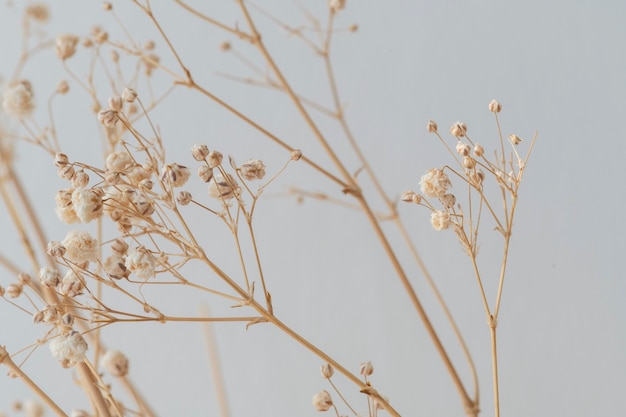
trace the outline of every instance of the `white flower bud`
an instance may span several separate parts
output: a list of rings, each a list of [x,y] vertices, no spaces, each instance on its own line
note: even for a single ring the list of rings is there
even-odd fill
[[[46,253],[52,257],[54,258],[58,258],[63,257],[66,251],[66,249],[60,242],[56,241],[50,241],[49,243],[48,241]]]
[[[473,152],[476,157],[482,157],[484,154],[484,147],[479,144],[475,144],[474,147]]]
[[[89,261],[94,262],[98,259],[98,255],[99,245],[97,239],[93,238],[87,231],[71,230],[62,242],[66,249],[65,257],[69,260],[77,264],[82,264]]]
[[[241,193],[241,189],[235,180],[232,175],[228,174],[224,178],[220,173],[213,178],[208,187],[208,193],[212,198],[229,200]]]
[[[52,267],[48,266],[40,269],[39,273],[39,277],[40,283],[44,286],[51,288],[55,288],[59,283],[61,279],[61,276],[58,270]]]
[[[103,266],[104,271],[112,278],[117,279],[125,278],[130,274],[126,267],[124,258],[118,254],[113,254],[105,259]]]
[[[84,288],[83,281],[73,270],[69,269],[63,278],[59,286],[59,293],[65,296],[72,298],[82,294]]]
[[[209,182],[213,177],[212,169],[205,165],[201,165],[198,169],[198,175],[202,181],[207,182]]]
[[[324,390],[314,395],[312,399],[312,403],[316,410],[322,412],[327,411],[333,406],[333,402],[331,396],[327,391]]]
[[[52,355],[60,361],[63,367],[71,367],[85,359],[86,353],[88,346],[81,334],[75,331],[71,331],[67,334],[58,336],[50,341],[50,348]]]
[[[435,210],[431,215],[431,224],[434,229],[440,231],[448,228],[450,224],[450,216],[447,212],[443,211]]]
[[[89,176],[85,171],[81,170],[81,171],[76,172],[71,181],[74,188],[83,188],[87,186],[89,182]]]
[[[155,274],[155,260],[152,254],[145,247],[141,246],[129,251],[125,261],[125,266],[130,272],[135,274],[138,278],[145,279],[152,278]]]
[[[422,193],[428,197],[439,197],[443,196],[451,185],[447,175],[441,170],[437,169],[430,169],[426,174],[422,176],[420,181],[421,189]]]

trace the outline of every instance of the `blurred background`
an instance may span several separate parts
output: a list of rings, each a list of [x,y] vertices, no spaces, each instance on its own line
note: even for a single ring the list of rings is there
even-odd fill
[[[425,130],[429,119],[435,120],[451,147],[457,141],[446,132],[457,119],[467,123],[469,136],[491,152],[498,146],[496,121],[486,106],[494,98],[503,104],[500,121],[504,135],[519,134],[525,150],[536,131],[538,138],[521,187],[498,329],[502,416],[555,416],[625,415],[622,397],[626,379],[626,283],[620,258],[626,250],[623,208],[626,190],[621,178],[626,142],[622,125],[626,109],[626,3],[618,1],[497,2],[493,1],[349,1],[336,18],[331,55],[347,120],[387,192],[398,199],[403,190],[419,190],[418,180],[428,169],[453,163],[440,142]],[[257,206],[254,222],[265,274],[277,316],[354,372],[364,360],[374,363],[373,383],[402,415],[464,416],[464,411],[453,385],[364,215],[357,210],[309,198],[299,202],[290,191],[296,188],[352,203],[335,185],[302,163],[295,163],[268,188]],[[243,56],[263,73],[270,73],[256,48],[189,15],[173,2],[152,2],[154,14],[197,82],[330,171],[334,168],[285,94],[232,79],[260,78],[237,57]],[[320,360],[270,325],[233,323],[214,326],[231,416],[316,416],[310,397],[322,389],[332,390],[319,373]],[[105,327],[101,333],[109,347],[124,351],[131,359],[130,376],[160,416],[198,416],[219,415],[203,326],[194,323],[126,324]],[[265,161],[269,176],[279,171],[290,155],[215,103],[193,91],[178,86],[151,114],[168,150],[168,160],[195,168],[190,146],[202,142],[241,163],[253,157]],[[488,326],[470,263],[453,233],[432,231],[427,210],[415,205],[399,204],[400,213],[459,325],[479,370],[482,416],[493,416]],[[313,15],[323,26],[328,16],[326,1],[265,0],[252,6],[252,15],[272,55],[296,91],[329,107],[332,100],[322,61],[313,50],[266,15],[307,31]],[[102,167],[102,133],[89,101],[49,48],[34,55],[20,73],[32,82],[39,103],[34,118],[42,125],[48,125],[47,99],[61,79],[70,81],[70,94],[54,98],[52,108],[61,146],[71,159]],[[152,23],[129,1],[112,1],[115,14],[103,11],[100,3],[69,0],[50,4],[50,22],[32,28],[47,40],[63,32],[85,37],[96,24],[108,32],[110,42],[155,42],[162,64],[181,72]],[[54,215],[54,194],[67,184],[56,176],[51,156],[23,142],[16,147],[19,171],[51,240],[62,240],[69,228]],[[73,369],[62,369],[41,345],[22,366],[65,410],[90,407],[72,380]],[[216,217],[190,208],[186,215],[211,257],[233,275],[241,274],[232,237]],[[468,389],[472,390],[469,370],[432,293],[400,243],[398,254]],[[231,314],[229,304],[206,295],[146,286],[144,295],[165,314],[197,315],[203,306],[218,314]],[[5,2],[0,10],[0,74],[4,83],[12,77],[20,57],[23,2]],[[0,303],[1,344],[13,353],[44,336],[44,329],[7,302]],[[501,255],[501,238],[484,222],[479,258],[489,299],[494,300]],[[337,123],[321,113],[311,113],[352,173],[360,170]],[[3,206],[0,210],[0,252],[32,273]],[[235,1],[188,2],[230,26],[247,27]],[[11,403],[34,397],[19,380],[0,378],[0,409],[12,416]],[[142,79],[135,87],[140,96],[160,95],[173,83],[169,75],[156,72],[149,83]],[[91,50],[81,48],[66,66],[81,79],[87,75]],[[335,381],[363,416],[368,412],[364,397],[339,375]],[[95,81],[101,101],[115,93],[98,69]],[[364,176],[360,177],[376,211],[386,211]],[[197,178],[187,188],[200,200],[211,201]],[[185,271],[195,279],[210,281],[214,276],[192,265]],[[3,117],[3,128],[19,132],[20,124]],[[394,243],[401,240],[391,223],[385,229]],[[122,67],[133,69],[134,59],[121,55]],[[15,278],[4,271],[0,283],[6,287]],[[231,42],[230,52],[221,51],[222,42]],[[114,384],[124,403],[131,400]]]

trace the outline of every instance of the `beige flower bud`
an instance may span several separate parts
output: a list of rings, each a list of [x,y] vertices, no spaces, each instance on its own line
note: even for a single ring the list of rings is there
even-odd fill
[[[162,181],[166,182],[170,182],[173,187],[180,187],[184,185],[188,180],[190,176],[190,170],[186,167],[175,163],[173,164],[169,164],[163,167],[160,177]]]
[[[113,96],[108,99],[108,105],[110,109],[115,111],[118,112],[122,110],[123,106],[123,100],[121,96]]]
[[[135,101],[137,97],[137,92],[133,89],[129,87],[126,87],[122,95],[122,99],[127,102],[131,103]]]
[[[59,152],[55,153],[55,158],[54,165],[59,168],[68,165],[69,161],[69,159],[67,155],[63,153]]]
[[[258,179],[258,180],[262,179],[265,175],[265,166],[262,161],[256,159],[252,159],[242,165],[239,169],[241,174],[243,178],[250,181]]]
[[[443,211],[435,210],[431,215],[431,224],[434,229],[440,231],[448,228],[450,224],[450,216],[447,212]]]
[[[417,194],[413,191],[409,191],[411,190],[402,192],[401,196],[401,200],[405,202],[413,202],[414,195]]]
[[[57,173],[60,178],[68,181],[72,179],[75,173],[75,171],[72,165],[66,165],[62,167],[60,167],[57,171]]]
[[[458,120],[450,129],[450,131],[452,135],[458,138],[464,137],[466,134],[467,130],[467,126],[463,123],[459,121]]]
[[[522,139],[518,136],[514,134],[512,134],[508,136],[508,137],[510,141],[513,145],[517,145],[522,142]]]
[[[291,157],[290,155],[291,160],[297,161],[301,159],[303,154],[302,155],[302,151],[298,149],[291,151]]]
[[[62,80],[57,84],[56,88],[56,92],[63,95],[64,94],[66,94],[69,90],[69,85],[67,81],[66,80]]]
[[[207,182],[211,181],[213,177],[212,169],[205,165],[203,165],[198,168],[198,175],[202,181]]]
[[[361,375],[366,377],[372,375],[374,371],[374,367],[370,361],[366,362],[364,362],[360,364],[360,366],[359,370]]]
[[[128,359],[122,352],[115,350],[108,350],[102,358],[102,365],[112,376],[117,377],[122,377],[128,374],[129,368],[129,363]]]
[[[462,164],[464,168],[470,169],[474,168],[476,164],[476,160],[474,159],[470,156],[464,156],[462,160]]]
[[[197,144],[192,147],[191,151],[193,158],[197,161],[203,161],[209,154],[209,150],[207,145],[203,144]]]
[[[127,253],[129,246],[124,240],[118,238],[114,241],[113,242],[111,246],[111,250],[115,253],[120,255],[124,255]]]
[[[449,209],[453,208],[453,207],[456,202],[456,197],[452,194],[446,194],[440,198],[440,201],[444,208]]]
[[[500,112],[502,107],[500,103],[494,99],[489,104],[489,111],[493,112],[494,113],[498,113]]]
[[[207,156],[207,161],[208,165],[210,168],[214,168],[218,166],[222,163],[223,157],[222,153],[218,151],[210,151],[208,155]]]
[[[473,150],[474,155],[477,157],[482,157],[484,154],[484,147],[479,144],[475,144]]]
[[[316,410],[322,412],[327,411],[333,406],[333,402],[331,396],[327,391],[324,390],[314,395],[312,399],[312,403]]]
[[[39,277],[40,283],[44,286],[51,288],[55,288],[59,283],[61,279],[61,276],[58,270],[52,267],[48,266],[40,269],[39,273]]]
[[[5,291],[6,296],[10,298],[18,298],[21,294],[23,290],[23,285],[20,283],[12,283],[7,286],[7,287]]]
[[[65,60],[71,57],[75,54],[77,45],[79,40],[77,36],[69,34],[61,34],[57,36],[55,50],[57,55],[61,60]]]
[[[59,258],[63,257],[66,251],[66,249],[60,242],[56,241],[50,241],[49,243],[48,241],[46,253],[52,257],[55,258]]]
[[[176,199],[178,203],[179,204],[185,206],[189,204],[192,200],[192,194],[186,191],[182,191],[177,194],[177,195]]]
[[[110,128],[115,127],[116,123],[118,119],[117,112],[113,110],[107,109],[105,110],[100,110],[98,113],[98,120],[105,126]]]
[[[432,120],[429,120],[427,126],[427,131],[431,133],[436,133],[438,129],[438,126],[436,122]]]
[[[468,144],[464,143],[459,141],[456,146],[456,149],[457,153],[463,156],[465,156],[469,155],[471,148]]]
[[[83,188],[87,186],[89,182],[89,175],[84,171],[82,170],[75,173],[71,180],[74,188]]]
[[[323,377],[324,378],[328,379],[332,377],[334,373],[334,369],[330,364],[326,363],[321,366],[321,373]]]

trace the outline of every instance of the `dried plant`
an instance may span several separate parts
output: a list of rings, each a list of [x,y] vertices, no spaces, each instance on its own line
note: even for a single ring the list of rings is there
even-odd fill
[[[266,273],[265,257],[273,248],[263,246],[256,226],[269,189],[277,197],[294,166],[306,166],[308,177],[320,178],[331,191],[314,193],[305,184],[291,187],[287,195],[298,200],[315,199],[356,211],[367,220],[378,243],[371,246],[384,252],[407,296],[396,302],[409,302],[421,320],[457,390],[466,415],[478,416],[480,408],[478,373],[464,339],[415,246],[414,237],[401,218],[394,195],[401,190],[383,186],[347,121],[331,59],[331,41],[338,35],[357,31],[357,26],[339,27],[336,17],[345,12],[346,1],[328,0],[321,15],[303,8],[304,25],[295,26],[262,6],[242,0],[231,2],[239,24],[231,25],[209,6],[174,0],[166,5],[136,0],[128,1],[159,37],[146,42],[112,3],[103,3],[103,13],[112,29],[96,27],[88,34],[60,34],[51,38],[43,32],[51,13],[46,5],[32,4],[12,11],[22,14],[22,54],[2,88],[3,127],[0,145],[0,195],[23,251],[19,262],[1,254],[3,302],[33,320],[40,335],[27,346],[17,346],[5,333],[0,362],[31,389],[39,403],[60,416],[88,416],[157,415],[150,405],[150,393],[140,393],[130,380],[132,358],[110,346],[103,329],[128,323],[141,332],[147,323],[203,323],[232,322],[241,326],[273,326],[319,359],[327,387],[311,397],[314,409],[342,415],[412,415],[419,410],[396,410],[391,399],[402,393],[383,392],[372,378],[374,367],[368,360],[357,370],[346,365],[285,322],[289,319],[278,314],[281,298],[272,298],[281,282]],[[501,104],[493,100],[487,108],[495,115],[496,142],[477,142],[463,122],[450,127],[451,139],[441,136],[435,121],[428,122],[427,130],[438,137],[451,156],[449,164],[427,170],[419,182],[420,192],[404,191],[399,199],[429,210],[433,230],[454,232],[474,274],[490,331],[495,416],[500,415],[496,332],[519,189],[535,138],[523,141],[517,134],[505,135],[500,125]],[[281,94],[306,127],[300,138],[281,138],[248,110],[221,97],[201,66],[195,68],[180,51],[167,18],[172,9],[187,22],[204,25],[212,33],[227,39],[220,47],[250,75],[219,74],[220,83],[261,93],[263,88]],[[210,142],[193,144],[185,157],[178,153],[177,131],[162,131],[161,124],[194,110],[175,94],[180,91],[190,92],[265,140],[264,145],[274,156],[270,162],[248,152],[244,145],[233,141],[230,149],[215,149]],[[325,74],[331,102],[323,105],[299,92],[266,42],[258,22],[285,30],[301,48],[313,51]],[[37,375],[26,374],[23,366],[40,346],[49,348],[54,362],[77,371],[76,381],[89,401],[91,411],[67,410],[36,383]],[[456,335],[470,370],[472,391],[459,374],[414,287],[419,274],[428,281]],[[18,162],[16,152],[44,152],[62,182],[53,201],[43,202],[23,184],[24,164]],[[501,267],[492,301],[479,262],[480,238],[486,227],[502,236]],[[87,150],[65,144],[70,99],[84,107],[87,99],[98,140],[86,139]],[[162,296],[177,291],[204,295],[211,309],[190,317],[183,305],[179,314],[161,306]],[[51,50],[46,61],[66,74],[53,89],[28,75],[31,62]],[[52,208],[65,227],[65,235],[46,236],[43,211]],[[326,132],[329,120],[338,126],[348,146],[339,145]],[[218,248],[232,249],[239,265],[235,269],[224,260]],[[130,393],[134,404],[122,404],[116,396],[120,385]],[[23,404],[29,415],[41,415],[41,406]],[[217,358],[213,359],[218,389],[223,390]],[[413,263],[402,262],[397,252],[409,250]],[[220,392],[222,416],[229,415],[224,392]],[[293,198],[282,198],[279,202],[298,211]],[[409,215],[424,218],[419,209]],[[280,222],[270,215],[264,222]],[[360,402],[353,392],[365,394]]]

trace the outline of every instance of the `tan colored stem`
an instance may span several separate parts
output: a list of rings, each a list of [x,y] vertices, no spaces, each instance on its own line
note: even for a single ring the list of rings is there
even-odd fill
[[[20,367],[15,364],[6,350],[5,346],[0,346],[0,362],[9,368],[11,373],[15,375],[23,381],[46,405],[51,410],[61,417],[67,417],[67,415],[43,390],[22,371]]]
[[[93,402],[97,412],[98,417],[111,417],[108,407],[100,390],[97,386],[98,382],[94,377],[90,368],[84,360],[76,365],[76,367],[80,374],[83,388],[89,397]]]
[[[492,317],[490,325],[491,344],[492,360],[492,377],[493,381],[494,401],[494,417],[500,417],[499,400],[499,393],[498,370],[497,350],[496,335],[496,328],[497,324],[495,319]]]

